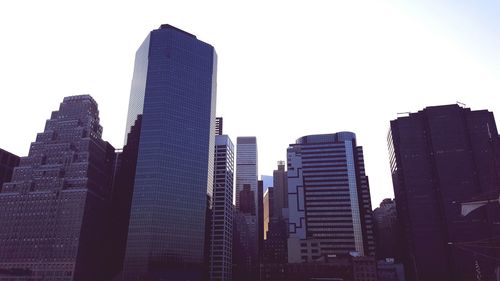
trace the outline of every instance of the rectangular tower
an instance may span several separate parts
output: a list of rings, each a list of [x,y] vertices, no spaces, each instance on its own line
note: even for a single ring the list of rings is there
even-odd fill
[[[217,135],[215,141],[215,158],[214,181],[214,186],[212,210],[210,253],[210,281],[232,281],[232,253],[233,231],[233,192],[234,170],[234,146],[230,138],[226,135]]]
[[[398,220],[403,230],[405,272],[409,281],[447,281],[476,280],[478,271],[487,280],[493,280],[494,272],[500,258],[499,242],[500,232],[500,206],[496,203],[489,204],[465,216],[461,215],[460,202],[473,200],[477,198],[497,198],[500,190],[500,167],[499,163],[500,143],[493,113],[486,110],[475,111],[455,105],[428,107],[416,113],[391,121],[388,142]]]
[[[258,179],[257,146],[256,137],[238,137],[237,140],[236,173],[236,207],[239,211],[240,207],[240,192],[242,191],[245,184],[249,185],[251,191],[253,191],[255,195],[254,200],[255,210],[257,210],[257,183]]]
[[[256,137],[238,137],[237,142],[236,165],[236,211],[234,224],[235,226],[235,238],[233,246],[235,270],[234,269],[234,280],[248,281],[258,279],[260,226],[259,213],[259,196],[257,170],[257,148]]]
[[[370,196],[368,184],[368,178],[365,174],[362,148],[356,145],[355,133],[345,132],[333,134],[304,136],[288,147],[288,192],[289,222],[288,257],[289,262],[310,262],[329,255],[344,254],[355,251],[362,255],[374,255],[374,248]]]
[[[206,262],[206,217],[207,203],[211,201],[213,181],[213,176],[216,88],[216,53],[212,46],[199,40],[195,36],[170,25],[162,25],[160,28],[151,32],[137,51],[131,91],[127,125],[127,136],[138,118],[142,118],[140,129],[129,225],[123,273],[123,280],[166,280],[201,280],[208,277],[208,268]]]

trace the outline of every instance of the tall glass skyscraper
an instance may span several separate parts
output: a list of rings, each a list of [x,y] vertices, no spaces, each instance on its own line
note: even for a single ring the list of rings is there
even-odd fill
[[[51,117],[46,123],[44,131],[38,134],[35,141],[31,144],[29,155],[21,158],[20,166],[16,167],[11,181],[4,184],[0,197],[0,280],[50,280],[67,281],[108,280],[109,229],[112,167],[114,158],[114,148],[108,143],[102,140],[102,128],[99,123],[97,103],[88,95],[65,97],[58,110],[51,113]]]
[[[290,145],[287,151],[288,175],[289,238],[288,243],[288,261],[293,263],[310,262],[329,255],[344,254],[355,251],[362,255],[374,255],[374,246],[372,224],[372,218],[368,178],[365,173],[362,147],[356,145],[356,138],[354,133],[348,132],[341,132],[333,134],[315,135],[305,136],[298,139],[295,144]]]
[[[257,183],[258,179],[257,144],[256,137],[238,137],[237,140],[236,175],[236,208],[239,209],[240,207],[240,192],[243,191],[245,184],[249,184],[250,190],[254,192],[255,196],[254,200],[255,204],[255,208],[257,208]]]
[[[259,254],[259,237],[261,231],[259,221],[259,193],[258,189],[257,146],[256,137],[237,137],[236,167],[236,214],[234,218],[234,222],[235,228],[234,235],[233,256],[235,265],[234,276],[234,280],[240,280],[244,281],[251,280],[255,280],[258,276]]]
[[[207,203],[211,200],[213,181],[214,146],[216,87],[216,53],[212,46],[199,40],[193,35],[169,25],[162,25],[160,28],[151,32],[137,51],[130,100],[127,124],[127,135],[138,118],[142,118],[140,132],[131,206],[129,227],[122,280],[202,280],[208,276],[208,268],[206,264],[205,240]]]

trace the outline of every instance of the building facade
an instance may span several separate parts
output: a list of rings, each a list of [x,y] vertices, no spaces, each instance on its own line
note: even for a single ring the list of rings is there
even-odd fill
[[[255,208],[257,208],[257,193],[258,171],[258,165],[257,144],[256,137],[238,137],[237,140],[236,172],[236,197],[235,201],[237,210],[241,209],[240,208],[240,193],[243,189],[244,185],[249,185],[250,189],[255,194],[254,201]]]
[[[234,280],[256,280],[258,278],[259,258],[260,257],[259,248],[261,243],[260,239],[261,235],[263,222],[259,217],[263,212],[259,205],[259,194],[262,195],[259,191],[258,178],[257,153],[257,144],[256,137],[237,137],[236,165],[236,195],[235,199],[236,205],[236,211],[234,224],[235,230],[235,239],[233,244],[234,254]]]
[[[20,159],[18,156],[2,149],[0,149],[0,192],[1,192],[3,184],[3,183],[8,182],[10,181],[12,177],[13,169],[19,165]]]
[[[223,135],[223,118],[221,117],[216,117],[215,126],[215,135]]]
[[[275,192],[273,208],[274,209],[273,213],[273,217],[281,219],[286,218],[288,205],[288,182],[287,173],[285,169],[285,161],[278,161],[277,165],[277,169],[273,171],[273,187],[275,188]]]
[[[387,258],[391,258],[400,261],[402,245],[400,229],[397,219],[397,214],[395,201],[391,199],[384,199],[380,204],[380,206],[373,211],[374,229],[376,249],[376,256],[378,260],[383,260]]]
[[[428,107],[418,112],[391,121],[388,142],[398,220],[403,230],[405,272],[409,281],[446,281],[475,280],[479,272],[484,280],[494,280],[495,268],[499,267],[500,254],[498,244],[494,238],[500,237],[500,213],[499,204],[489,204],[465,216],[461,216],[460,202],[473,200],[478,197],[490,194],[497,194],[500,188],[499,137],[493,114],[486,110],[475,111],[455,105]]]
[[[165,280],[202,280],[208,278],[206,227],[207,213],[207,205],[212,201],[214,147],[216,88],[216,53],[212,46],[199,40],[195,36],[170,25],[162,25],[160,28],[151,32],[137,51],[131,90],[126,135],[130,132],[137,119],[142,118],[138,147],[125,258],[123,269],[123,280]]]
[[[114,160],[114,148],[108,143],[102,140],[102,128],[99,123],[99,119],[97,103],[88,95],[66,97],[60,105],[59,110],[52,112],[43,132],[38,134],[35,141],[31,144],[29,155],[21,158],[20,166],[16,167],[11,181],[4,184],[0,197],[0,280],[36,280],[67,281],[106,280],[110,279],[108,265],[110,232],[109,232],[112,173]]]
[[[233,232],[233,217],[234,213],[233,200],[234,162],[234,146],[228,135],[217,135],[215,141],[215,153],[214,186],[212,209],[211,231],[210,252],[210,281],[232,281],[232,268],[233,264],[232,254]]]
[[[356,252],[362,256],[369,256],[374,255],[374,246],[372,224],[372,218],[368,178],[365,173],[362,147],[356,145],[355,134],[350,132],[341,132],[336,134],[314,135],[299,138],[295,144],[291,144],[287,150],[288,166],[288,199],[289,215],[288,262],[292,263],[309,262],[314,261],[326,256]]]

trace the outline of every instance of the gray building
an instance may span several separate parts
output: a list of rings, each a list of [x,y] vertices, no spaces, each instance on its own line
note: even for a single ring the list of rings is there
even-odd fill
[[[237,137],[236,172],[236,207],[238,211],[240,208],[240,192],[242,191],[245,184],[249,185],[251,191],[253,191],[255,195],[254,202],[255,208],[257,208],[257,193],[258,171],[258,163],[257,144],[256,137]]]
[[[355,134],[350,132],[342,132],[334,134],[316,135],[305,136],[298,139],[295,144],[291,144],[287,151],[288,173],[288,200],[289,214],[288,263],[310,262],[325,256],[356,252],[363,256],[369,256],[374,255],[374,246],[372,224],[372,218],[368,178],[365,173],[362,147],[356,145]]]
[[[212,209],[211,231],[210,252],[210,281],[232,281],[232,268],[233,264],[232,254],[233,232],[233,217],[234,213],[233,200],[234,162],[234,146],[228,135],[217,135],[215,141],[215,152],[214,185]]]
[[[207,208],[212,200],[213,177],[214,171],[216,80],[216,53],[212,46],[197,39],[196,36],[166,24],[151,32],[139,48],[136,54],[127,122],[127,136],[137,121],[141,117],[137,157],[133,186],[127,242],[123,270],[123,280],[203,280],[208,278],[207,252],[208,246]]]
[[[1,192],[3,184],[3,183],[8,182],[11,180],[13,171],[14,168],[19,165],[20,158],[16,155],[2,149],[0,149],[0,192]]]
[[[108,251],[109,231],[112,166],[114,162],[114,148],[108,143],[102,140],[102,128],[99,123],[99,119],[97,103],[88,95],[65,97],[58,110],[53,112],[46,122],[44,131],[38,134],[31,146],[28,156],[22,158],[19,166],[15,168],[12,180],[4,185],[0,197],[0,280],[51,280],[66,281],[109,280]]]

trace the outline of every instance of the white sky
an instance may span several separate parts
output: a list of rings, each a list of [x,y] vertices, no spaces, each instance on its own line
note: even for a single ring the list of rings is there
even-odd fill
[[[471,0],[365,1],[50,1],[0,1],[0,147],[22,156],[27,155],[30,144],[65,95],[90,94],[98,101],[105,139],[119,149],[123,144],[124,132],[135,52],[149,32],[166,22],[194,34],[200,39],[213,45],[218,53],[218,89],[217,116],[224,116],[224,130],[235,142],[237,136],[254,135],[258,138],[260,174],[271,174],[278,160],[286,160],[286,147],[298,138],[310,134],[331,133],[347,130],[357,133],[358,143],[364,147],[366,168],[370,181],[373,207],[377,207],[381,199],[393,196],[386,141],[390,120],[395,119],[398,112],[417,111],[426,106],[462,102],[474,110],[487,109],[500,114],[498,95],[500,88],[500,3],[496,1]]]

